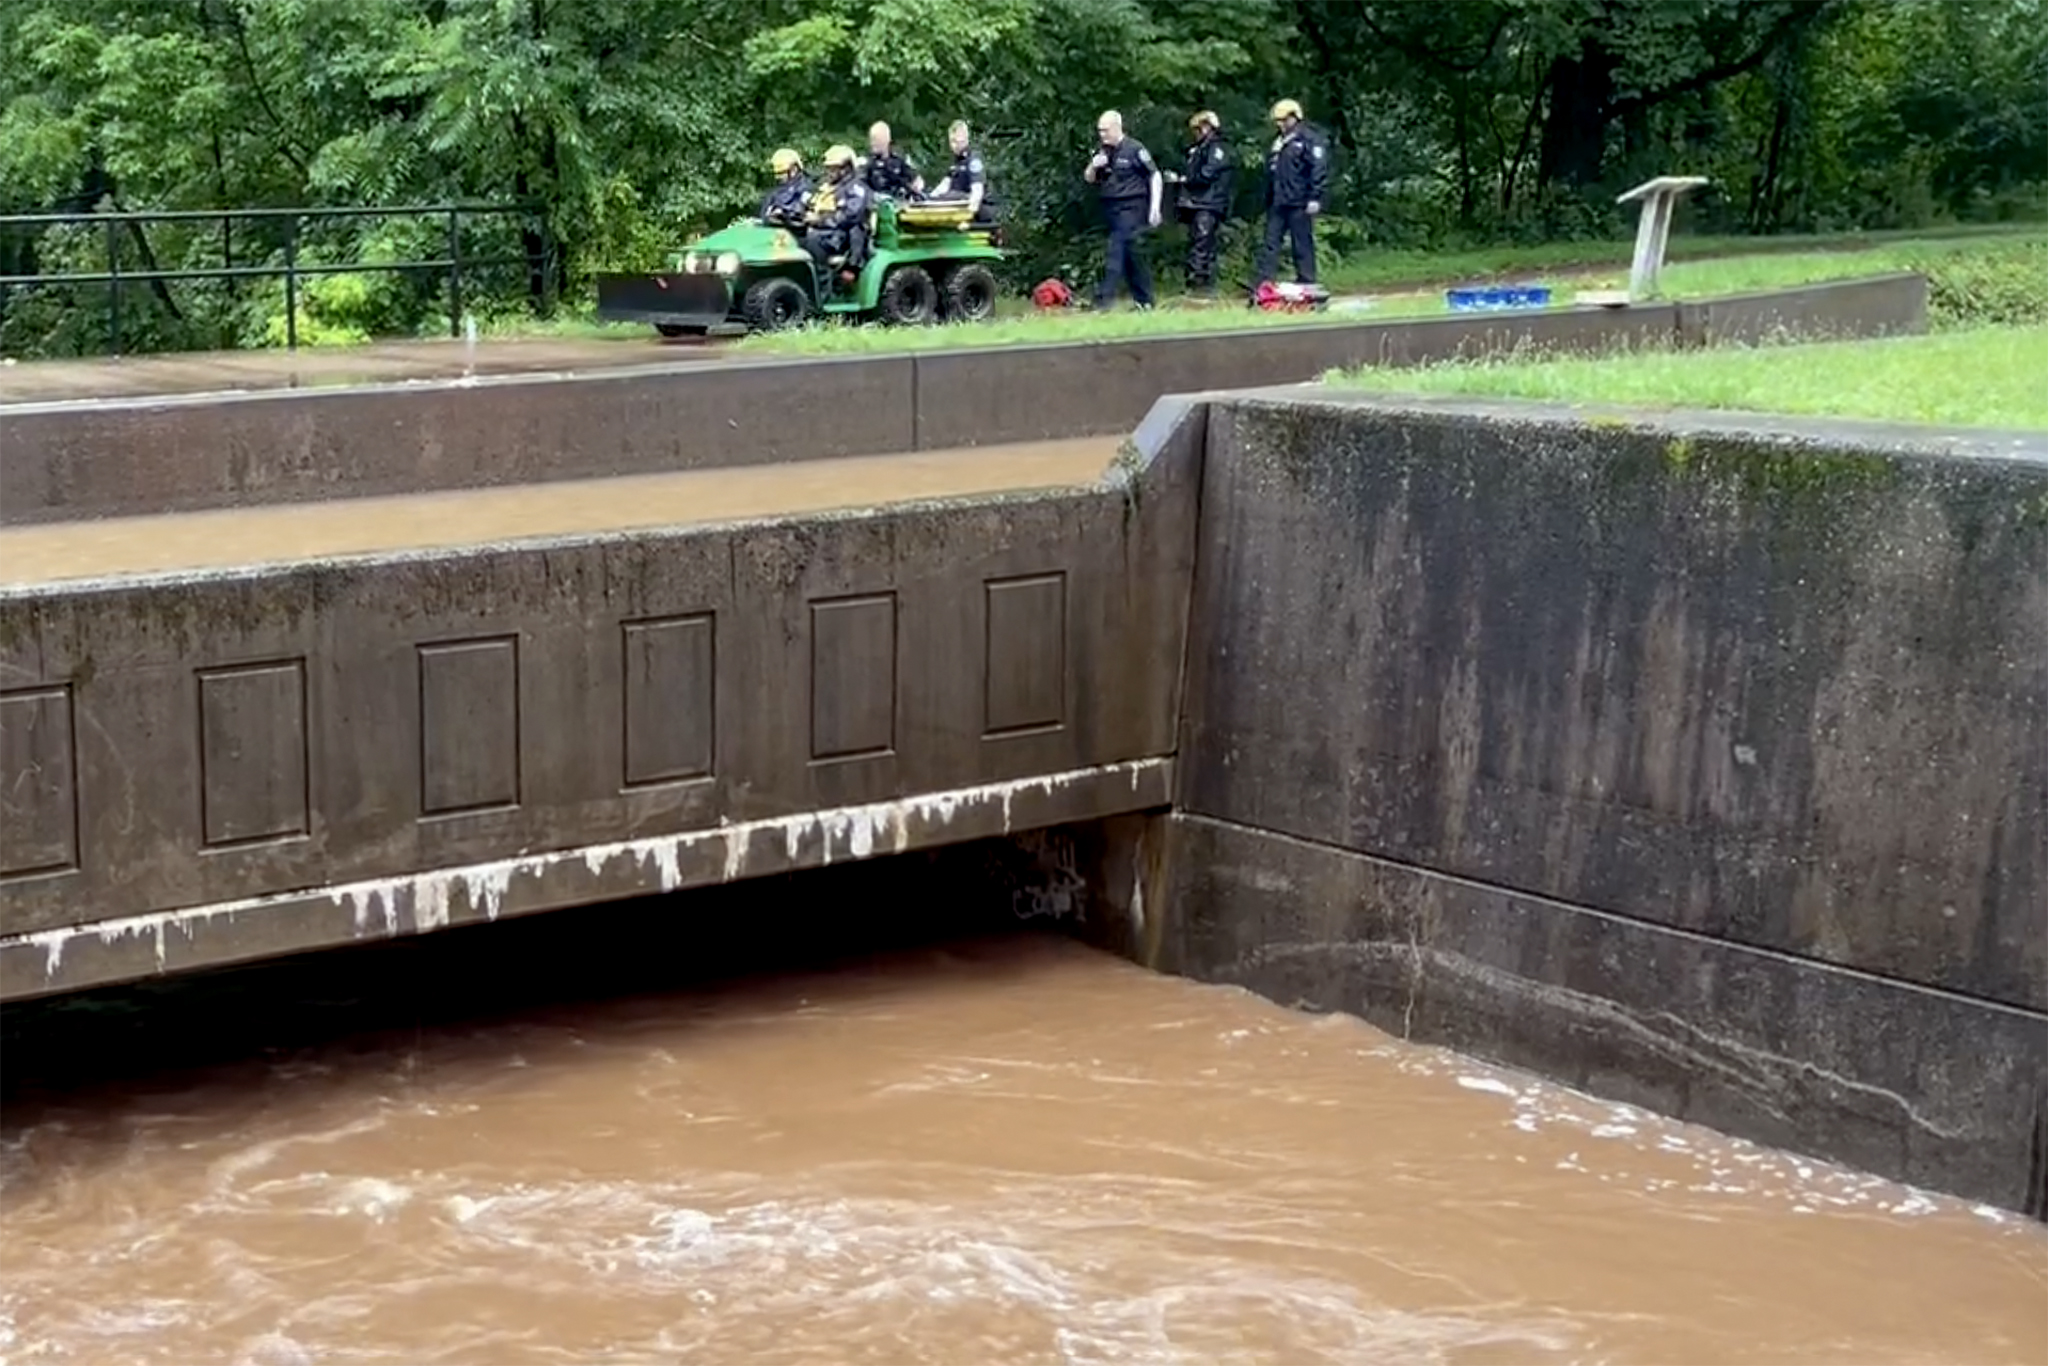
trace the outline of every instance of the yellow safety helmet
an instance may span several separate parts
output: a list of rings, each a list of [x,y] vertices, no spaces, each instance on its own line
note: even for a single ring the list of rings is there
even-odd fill
[[[786,175],[790,170],[802,168],[803,163],[801,155],[793,149],[784,147],[774,152],[771,158],[771,170],[778,175]]]
[[[856,159],[856,155],[851,147],[841,144],[831,146],[824,154],[823,163],[828,168],[852,165]]]
[[[1270,114],[1271,121],[1277,123],[1289,117],[1299,120],[1303,118],[1303,110],[1299,102],[1293,99],[1282,99],[1273,105]]]
[[[1205,127],[1220,129],[1220,118],[1214,111],[1204,110],[1193,115],[1189,121],[1190,130]]]

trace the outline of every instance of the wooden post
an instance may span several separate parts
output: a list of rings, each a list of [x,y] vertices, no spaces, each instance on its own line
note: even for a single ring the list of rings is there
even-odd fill
[[[1686,192],[1709,183],[1709,178],[1697,176],[1666,176],[1652,179],[1618,196],[1617,203],[1639,202],[1641,206],[1629,287],[1631,303],[1653,296],[1661,272],[1675,203]]]

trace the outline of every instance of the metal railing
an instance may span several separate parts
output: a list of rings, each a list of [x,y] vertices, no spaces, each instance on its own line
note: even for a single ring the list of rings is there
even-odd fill
[[[88,225],[104,228],[103,270],[0,275],[0,305],[11,290],[22,287],[106,285],[108,292],[108,332],[110,355],[121,355],[123,286],[160,286],[173,282],[235,281],[283,278],[285,288],[286,346],[297,349],[300,281],[308,277],[351,274],[446,272],[451,334],[461,336],[465,272],[521,267],[543,282],[550,276],[551,251],[475,256],[463,253],[463,224],[479,219],[516,219],[524,229],[537,224],[537,210],[529,204],[446,204],[386,207],[320,207],[11,214],[0,215],[0,231]],[[350,263],[304,263],[298,257],[307,223],[351,219],[435,219],[444,219],[446,252],[441,258]],[[218,223],[220,266],[131,269],[122,266],[122,234],[125,227],[140,235],[149,224]],[[282,224],[282,263],[266,259],[278,248],[265,244],[262,264],[235,264],[237,224]],[[137,246],[146,261],[153,259],[144,236]]]

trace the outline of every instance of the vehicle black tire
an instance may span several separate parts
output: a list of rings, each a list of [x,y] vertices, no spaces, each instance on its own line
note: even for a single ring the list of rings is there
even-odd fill
[[[662,337],[672,339],[688,336],[704,336],[708,329],[702,326],[671,324],[655,324],[656,330]]]
[[[809,317],[812,303],[803,288],[794,281],[782,276],[758,281],[748,288],[743,298],[742,311],[751,330],[766,332],[782,331],[799,326]]]
[[[878,300],[878,312],[884,322],[898,325],[917,326],[929,324],[935,319],[938,307],[938,290],[930,274],[919,266],[902,266],[891,272],[882,282]]]
[[[945,286],[947,320],[954,322],[982,322],[994,315],[998,286],[994,274],[984,265],[969,263],[951,272]]]

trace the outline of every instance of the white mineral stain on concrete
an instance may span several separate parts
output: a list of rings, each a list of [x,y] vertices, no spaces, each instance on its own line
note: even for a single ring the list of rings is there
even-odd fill
[[[90,936],[107,946],[135,936],[153,940],[155,971],[166,970],[168,935],[180,934],[189,946],[201,926],[215,920],[324,904],[348,911],[353,940],[396,936],[405,928],[400,903],[410,904],[412,933],[448,928],[458,917],[498,920],[516,879],[531,879],[537,894],[524,910],[677,890],[693,881],[735,881],[757,873],[870,857],[879,849],[901,854],[915,844],[1014,833],[1015,799],[1022,794],[1047,799],[1081,787],[1099,793],[1125,779],[1135,796],[1149,774],[1164,773],[1171,759],[1151,758],[825,811],[790,815],[570,850],[541,852],[492,862],[148,914],[0,939],[0,954],[41,953],[44,982],[57,982],[68,946]],[[1098,801],[1040,814],[1040,823],[1092,818],[1116,813]],[[754,835],[770,836],[767,848],[781,851],[768,868],[757,867]],[[685,878],[685,860],[717,850],[717,859],[698,858],[693,867],[718,870],[715,877]],[[986,815],[997,819],[963,834],[953,829],[963,818]],[[94,983],[146,975],[129,966],[111,974],[93,974]],[[580,863],[581,872],[565,889],[540,891]]]

